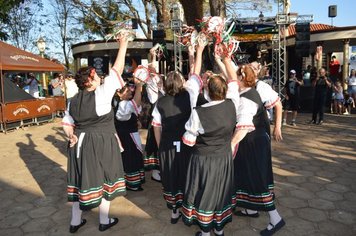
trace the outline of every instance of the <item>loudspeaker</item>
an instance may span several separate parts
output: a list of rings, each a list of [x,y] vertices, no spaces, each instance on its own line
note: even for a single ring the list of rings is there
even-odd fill
[[[295,43],[296,55],[300,57],[307,57],[309,56],[310,46],[310,24],[308,23],[301,23],[295,25],[296,32]]]
[[[296,55],[300,57],[309,57],[310,53],[310,41],[296,41],[295,49],[296,51]]]
[[[132,23],[132,29],[138,29],[138,20],[135,18],[133,18],[131,19]]]
[[[329,6],[328,17],[332,17],[332,18],[337,16],[337,5],[331,5]]]
[[[153,30],[152,34],[152,38],[155,39],[164,39],[166,35],[165,34],[165,30]]]
[[[305,41],[310,40],[310,23],[300,23],[295,25],[296,35],[296,41]]]

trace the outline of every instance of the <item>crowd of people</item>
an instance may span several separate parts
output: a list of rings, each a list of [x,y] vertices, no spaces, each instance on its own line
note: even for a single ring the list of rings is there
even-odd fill
[[[236,65],[228,54],[216,55],[215,59],[220,69],[219,74],[208,71],[202,72],[202,57],[206,44],[203,40],[198,40],[197,44],[188,46],[190,70],[187,81],[179,71],[171,71],[164,78],[156,72],[156,50],[150,50],[152,61],[147,68],[137,74],[149,74],[147,81],[139,76],[124,80],[121,76],[123,72],[128,41],[128,35],[122,32],[118,37],[119,50],[116,60],[109,73],[102,83],[94,68],[90,67],[80,69],[74,78],[79,90],[71,99],[62,122],[64,130],[69,140],[68,149],[68,200],[73,203],[69,232],[74,233],[87,223],[82,217],[82,212],[99,206],[99,231],[105,231],[119,222],[118,218],[109,217],[110,202],[117,196],[124,195],[126,190],[135,191],[144,191],[145,170],[153,170],[151,178],[162,183],[163,198],[171,211],[170,222],[175,225],[181,217],[186,225],[198,225],[201,230],[194,235],[208,236],[212,230],[215,235],[224,235],[224,226],[232,221],[232,214],[242,217],[258,217],[261,210],[269,213],[269,222],[260,235],[272,235],[286,224],[276,209],[271,154],[271,140],[272,136],[278,141],[282,140],[281,126],[282,120],[282,105],[278,94],[262,78],[266,75],[264,66],[257,62],[249,64]],[[141,111],[142,95],[144,89],[153,106],[145,150],[143,150],[138,132],[138,117]],[[275,124],[272,135],[266,109],[275,108]]]
[[[313,93],[313,98],[312,119],[308,122],[311,124],[315,124],[322,125],[324,122],[324,114],[325,108],[330,107],[330,113],[341,115],[347,115],[351,114],[353,108],[355,108],[356,90],[356,73],[354,69],[350,69],[350,74],[346,81],[344,87],[340,74],[340,64],[334,55],[329,64],[329,72],[327,72],[325,68],[321,68],[318,70],[315,68],[312,69],[310,65],[307,68],[299,77],[294,69],[290,70],[288,79],[285,84],[285,95],[284,108],[283,125],[287,125],[288,116],[288,112],[292,111],[292,118],[289,125],[296,126],[296,122],[297,114],[300,108],[300,102],[303,98],[300,91],[302,86],[310,86],[314,89],[309,91]]]

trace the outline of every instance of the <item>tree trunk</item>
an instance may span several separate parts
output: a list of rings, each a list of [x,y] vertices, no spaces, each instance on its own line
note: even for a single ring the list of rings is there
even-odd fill
[[[183,7],[187,24],[192,26],[197,24],[197,19],[202,19],[203,15],[203,0],[180,0],[181,3]],[[213,1],[215,0],[211,0]]]
[[[211,16],[217,16],[226,17],[226,10],[225,1],[223,0],[209,0],[210,12]]]

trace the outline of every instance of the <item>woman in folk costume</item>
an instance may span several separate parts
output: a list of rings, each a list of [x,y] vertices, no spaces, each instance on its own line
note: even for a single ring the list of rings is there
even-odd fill
[[[157,102],[152,114],[153,118],[152,124],[154,128],[155,138],[159,147],[158,152],[160,159],[160,167],[164,198],[167,203],[167,207],[172,210],[171,217],[171,223],[176,224],[182,214],[177,210],[182,206],[184,188],[186,181],[186,176],[190,153],[190,148],[181,142],[185,129],[184,127],[189,118],[192,109],[195,105],[197,95],[202,87],[202,82],[199,76],[195,74],[191,74],[186,82],[183,77],[179,72],[169,72],[164,82],[164,88],[165,96],[160,97]],[[201,66],[201,58],[200,60],[199,73]],[[203,52],[204,45],[201,50]]]
[[[152,123],[151,125],[152,118],[151,114],[159,97],[164,95],[162,78],[161,80],[160,76],[156,72],[156,63],[157,65],[156,56],[157,58],[156,51],[155,47],[150,50],[150,54],[152,59],[151,64],[150,62],[149,67],[151,78],[147,82],[146,86],[146,90],[149,101],[151,104],[151,109],[149,113],[148,131],[147,136],[145,148],[144,164],[145,170],[152,170],[151,179],[155,181],[160,182],[161,178],[159,170],[160,168],[159,162],[159,158],[157,153],[158,149],[156,140],[155,140],[153,128]]]
[[[258,211],[268,211],[270,218],[270,222],[266,229],[260,232],[261,235],[271,235],[277,231],[285,225],[284,221],[276,210],[275,206],[273,188],[274,186],[271,156],[271,142],[269,132],[269,122],[264,105],[259,94],[255,89],[256,83],[256,77],[252,67],[245,65],[238,69],[236,75],[239,81],[240,101],[237,117],[237,125],[232,142],[232,147],[238,146],[237,154],[234,160],[235,174],[235,191],[236,205],[245,209],[236,213],[240,216],[259,217]],[[230,70],[232,74],[235,72]]]
[[[128,40],[125,33],[119,40],[119,49],[117,57],[109,75],[105,79],[104,84],[100,85],[100,78],[97,74],[94,68],[82,68],[77,74],[75,79],[79,89],[78,94],[73,97],[71,101],[62,123],[65,133],[69,139],[67,177],[68,185],[67,189],[68,195],[68,201],[73,202],[72,211],[72,217],[69,232],[74,233],[87,222],[85,219],[81,219],[82,210],[89,210],[99,206],[100,218],[99,230],[104,231],[118,223],[118,218],[109,218],[109,213],[110,201],[116,197],[125,194],[125,182],[119,144],[119,140],[116,134],[114,124],[114,115],[112,111],[111,101],[116,90],[122,88],[125,84],[121,77],[123,71]]]
[[[115,109],[115,126],[124,150],[122,154],[123,165],[125,173],[126,189],[134,191],[143,191],[142,185],[145,181],[145,177],[143,159],[143,150],[140,136],[138,130],[138,117],[141,111],[141,100],[142,84],[138,79],[134,79],[134,84],[129,84],[129,85],[116,92],[120,100]]]
[[[236,124],[236,110],[239,98],[238,91],[238,87],[236,81],[230,81],[226,82],[222,76],[218,75],[211,75],[207,83],[207,103],[197,107],[193,110],[189,120],[185,125],[186,131],[183,137],[183,142],[188,145],[193,147],[188,169],[183,206],[183,222],[188,225],[197,224],[201,230],[195,235],[210,235],[210,231],[214,230],[215,235],[224,235],[223,227],[232,220],[232,202],[234,173],[233,166],[233,155],[231,147],[231,140]],[[199,56],[199,46],[197,52],[197,65]],[[224,60],[232,61],[226,58]]]

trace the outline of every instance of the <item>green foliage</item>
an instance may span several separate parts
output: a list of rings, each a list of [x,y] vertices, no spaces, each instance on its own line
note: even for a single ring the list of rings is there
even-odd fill
[[[7,14],[5,21],[1,22],[3,31],[2,32],[6,39],[19,48],[26,50],[32,49],[35,45],[35,41],[37,40],[38,36],[33,32],[39,31],[40,25],[45,23],[38,17],[39,13],[43,7],[42,0],[25,0],[21,1],[18,1],[17,0],[18,4],[10,6],[6,4],[4,5],[8,7]]]
[[[116,22],[124,21],[125,16],[129,16],[129,12],[121,7],[117,1],[111,0],[104,0],[106,1],[100,0],[102,1],[91,1],[90,5],[82,8],[82,16],[78,19],[83,25],[85,30],[89,30],[90,32],[103,38],[106,35],[112,32]]]
[[[16,7],[21,3],[24,1],[22,0],[0,0],[0,39],[3,40],[7,40],[9,35],[8,34],[4,29],[3,25],[4,26],[10,22],[9,14],[10,10],[11,10]]]

